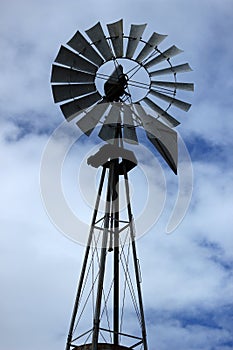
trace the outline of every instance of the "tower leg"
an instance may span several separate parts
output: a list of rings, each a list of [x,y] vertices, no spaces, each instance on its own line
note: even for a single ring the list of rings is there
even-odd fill
[[[103,290],[104,277],[105,273],[105,268],[107,249],[110,221],[110,217],[111,201],[113,197],[114,189],[114,161],[111,161],[109,167],[108,183],[107,187],[106,204],[105,209],[104,228],[102,240],[102,245],[100,258],[99,277],[98,282],[96,302],[94,320],[93,330],[92,347],[93,350],[98,350],[98,339],[99,333],[100,315],[102,298]]]
[[[118,160],[114,160],[114,170],[115,182],[114,186],[117,194],[117,196],[113,202],[114,227],[114,284],[113,305],[113,332],[114,330],[113,341],[115,345],[119,345],[119,194],[119,173],[118,169],[119,165],[119,160],[117,159]]]
[[[133,217],[131,208],[130,199],[128,180],[128,176],[125,165],[123,167],[125,186],[127,203],[127,208],[130,225],[130,232],[132,248],[134,264],[135,273],[137,288],[139,304],[142,332],[142,337],[144,348],[144,350],[148,350],[145,320],[143,305],[140,277],[136,247],[135,240]]]
[[[92,242],[94,227],[96,220],[97,216],[102,192],[106,171],[106,167],[103,167],[100,182],[97,196],[96,200],[95,207],[92,219],[91,228],[89,234],[88,240],[85,253],[81,272],[77,291],[76,296],[75,302],[72,315],[71,320],[66,346],[65,350],[70,350],[70,349],[75,322],[77,312],[81,294],[83,286],[84,279],[86,271],[87,263],[89,255],[91,243]]]

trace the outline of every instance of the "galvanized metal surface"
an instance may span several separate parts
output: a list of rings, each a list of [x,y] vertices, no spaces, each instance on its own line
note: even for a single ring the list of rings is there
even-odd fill
[[[113,143],[114,142],[117,125],[118,122],[119,124],[121,119],[120,116],[120,107],[119,109],[120,104],[116,103],[113,103],[111,107],[109,112],[104,121],[104,123],[100,130],[99,134],[98,135],[102,140],[110,142],[108,141],[112,140]]]
[[[102,27],[99,21],[96,25],[85,31],[86,33],[89,37],[94,45],[105,59],[107,61],[113,58],[113,54],[109,45],[107,41]]]
[[[142,119],[143,121],[143,126],[147,133],[148,138],[156,148],[173,171],[177,173],[178,152],[177,137],[177,133],[172,129],[162,123],[154,118],[150,115],[143,115]]]
[[[126,53],[126,57],[128,58],[132,58],[134,54],[135,50],[136,50],[147,24],[138,25],[132,24],[130,30],[127,47]]]
[[[183,52],[184,51],[178,48],[174,45],[168,49],[163,52],[150,61],[145,64],[145,68],[148,68],[157,64],[165,60],[169,59],[174,56]]]
[[[67,42],[67,44],[86,58],[98,66],[98,67],[102,65],[104,61],[100,55],[96,52],[91,45],[79,31],[77,31],[75,35]]]
[[[102,104],[98,104],[95,106],[89,111],[76,123],[79,128],[88,136],[89,136],[98,123],[99,121],[103,116],[105,112],[109,107],[109,104],[105,103],[100,103]]]
[[[177,89],[189,91],[194,91],[194,84],[192,83],[187,83],[164,81],[159,81],[151,80],[151,85],[155,87],[157,86],[160,87],[165,87],[175,89]]]
[[[92,82],[94,83],[95,78],[94,74],[75,70],[71,68],[67,68],[55,65],[52,65],[51,82],[52,83],[65,83],[63,82],[72,83],[77,83],[77,82],[81,83],[85,82],[88,83]]]
[[[70,121],[78,115],[82,110],[87,108],[91,106],[97,102],[101,99],[101,95],[97,92],[92,93],[94,94],[90,94],[88,95],[75,100],[64,104],[60,106],[62,112],[67,120],[68,121]]]
[[[112,24],[107,24],[107,26],[111,41],[114,49],[115,55],[115,57],[122,57],[123,55],[123,21],[122,19]]]
[[[150,76],[158,76],[170,74],[187,72],[192,71],[192,70],[189,64],[187,63],[179,65],[178,65],[167,68],[154,71],[150,72]]]
[[[138,144],[138,137],[137,139],[136,129],[134,125],[133,116],[133,111],[130,107],[130,106],[125,105],[122,107],[123,117],[123,129],[124,141],[133,144]]]
[[[164,110],[160,107],[154,102],[148,98],[146,96],[143,100],[149,107],[157,113],[158,113],[161,118],[162,119],[171,127],[175,127],[179,125],[181,123],[178,121]]]
[[[142,62],[144,58],[150,54],[158,44],[162,42],[167,36],[168,35],[157,34],[159,33],[154,32],[148,41],[145,45],[144,47],[139,54],[136,59],[137,62]]]
[[[98,343],[98,350],[128,350],[132,348],[130,348],[125,346],[112,344],[113,343]],[[92,345],[91,343],[89,344],[85,344],[74,347],[73,350],[90,350],[92,349]]]
[[[191,106],[191,104],[177,99],[171,96],[169,96],[165,94],[158,92],[152,89],[150,90],[150,94],[169,103],[172,104],[178,108],[179,108],[185,111],[188,111]]]
[[[74,68],[78,70],[95,74],[98,68],[98,67],[94,65],[90,62],[86,60],[82,57],[63,46],[61,46],[61,47],[56,58],[55,57],[55,62],[56,62],[63,65]]]
[[[61,102],[66,100],[73,99],[77,97],[91,93],[97,90],[94,84],[70,84],[62,85],[64,84],[60,84],[58,85],[53,85],[52,88],[55,103],[56,102]]]

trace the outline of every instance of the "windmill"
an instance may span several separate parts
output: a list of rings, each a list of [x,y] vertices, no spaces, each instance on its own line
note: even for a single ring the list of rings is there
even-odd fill
[[[107,25],[106,35],[100,22],[86,31],[86,37],[78,31],[66,44],[61,46],[52,67],[51,81],[54,101],[60,104],[61,111],[68,122],[74,119],[83,133],[90,137],[94,130],[98,130],[98,136],[104,143],[97,153],[87,158],[87,163],[93,167],[102,169],[99,185],[87,242],[66,344],[66,350],[128,349],[147,349],[146,327],[142,297],[140,269],[135,240],[135,228],[131,204],[128,174],[138,164],[135,154],[125,146],[128,144],[138,145],[138,130],[141,129],[153,147],[157,150],[173,172],[177,174],[178,153],[177,148],[177,133],[173,129],[181,123],[167,111],[174,107],[187,112],[192,104],[176,98],[178,90],[193,91],[194,87],[192,83],[179,82],[176,74],[192,71],[188,63],[172,64],[172,58],[183,52],[174,45],[163,51],[157,47],[167,36],[154,32],[148,40],[141,39],[147,24],[137,25],[131,24],[129,35],[123,33],[123,19]],[[100,204],[105,196],[104,208],[101,212]],[[135,312],[135,317],[131,317],[130,304]],[[121,208],[121,197],[124,197],[125,207]],[[124,312],[126,308],[128,313],[127,323]],[[137,318],[137,325],[130,323]],[[124,185],[119,186],[122,178]]]

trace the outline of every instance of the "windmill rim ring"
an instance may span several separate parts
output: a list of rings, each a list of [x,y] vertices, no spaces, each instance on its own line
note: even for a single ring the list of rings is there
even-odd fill
[[[114,54],[114,50],[112,50],[113,54],[113,58],[105,59],[101,54],[102,60],[103,58],[103,63],[98,67],[97,72],[107,63],[111,62],[115,62],[120,59],[123,60],[128,60],[136,64],[141,67],[145,70],[147,74],[149,79],[148,90],[146,94],[141,98],[136,101],[133,101],[133,103],[138,103],[142,101],[144,97],[146,97],[150,94],[152,84],[151,73],[148,68],[147,68],[143,62],[143,61],[147,61],[157,54],[163,55],[165,59],[164,61],[168,64],[169,68],[173,68],[173,66],[171,62],[171,59],[166,57],[162,51],[158,48],[158,45],[154,46],[147,43],[149,42],[140,38],[139,41],[143,44],[147,44],[151,46],[149,47],[153,47],[153,52],[141,62],[139,61],[135,58],[131,57],[127,57],[125,53],[121,56],[117,56]],[[177,74],[176,72],[172,72],[174,83],[177,83]],[[108,42],[112,39],[120,37],[118,36],[106,36],[106,39]],[[135,39],[137,38],[133,38],[128,35],[123,35],[123,39]],[[177,92],[175,87],[174,87],[172,92],[171,93],[172,96],[175,97]],[[167,112],[172,105],[172,103],[168,103],[167,107],[163,109]],[[95,42],[89,42],[91,46],[95,46]],[[109,46],[111,47],[110,43]]]
[[[113,101],[120,101],[126,103],[142,103],[147,105],[159,115],[163,117],[166,113],[166,119],[172,127],[179,125],[178,121],[167,113],[170,108],[174,106],[187,112],[191,106],[191,104],[176,98],[177,90],[181,90],[194,91],[193,83],[177,82],[177,73],[184,73],[192,70],[188,63],[178,64],[172,58],[183,51],[174,45],[165,50],[159,49],[160,43],[168,36],[154,32],[147,41],[142,39],[143,32],[147,24],[141,25],[141,29],[135,33],[132,29],[134,25],[132,23],[129,35],[124,35],[123,28],[112,28],[112,32],[107,35],[104,32],[100,22],[96,25],[85,31],[89,39],[82,35],[81,31],[77,31],[71,39],[65,45],[62,45],[53,65],[54,69],[51,82],[55,104],[59,101],[61,110],[67,121],[69,121],[79,114],[82,109],[86,109],[106,100]],[[147,91],[142,95],[131,98],[129,89],[135,83],[129,83],[132,76],[129,76],[128,83],[124,88],[122,83],[117,80],[117,90],[115,96],[106,96],[106,93],[101,93],[96,82],[97,73],[107,62],[117,62],[120,60],[127,60],[140,68],[142,67],[148,77]],[[143,90],[138,88],[139,84],[143,84],[144,79],[138,79],[137,90]],[[95,35],[95,27],[99,27]],[[166,74],[170,74],[170,79],[167,78]],[[110,76],[108,71],[105,77]],[[128,40],[126,46],[124,40]],[[162,78],[153,78],[158,76]],[[85,84],[78,85],[83,82]]]

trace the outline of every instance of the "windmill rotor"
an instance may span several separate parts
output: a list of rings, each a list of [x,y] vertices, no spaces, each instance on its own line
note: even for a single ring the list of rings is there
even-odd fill
[[[131,24],[128,36],[124,32],[122,19],[113,23],[108,24],[105,31],[100,22],[85,31],[85,36],[78,30],[66,45],[62,45],[53,63],[51,77],[52,91],[55,103],[59,103],[63,114],[68,122],[80,115],[77,126],[89,136],[99,123],[103,124],[99,136],[106,141],[112,138],[113,133],[109,125],[113,126],[118,122],[111,113],[113,104],[117,103],[120,110],[124,139],[132,143],[137,143],[137,126],[146,129],[145,115],[151,120],[151,115],[156,118],[156,123],[162,123],[165,127],[176,128],[181,122],[168,111],[171,107],[187,112],[190,108],[191,104],[177,97],[179,91],[186,93],[194,90],[194,83],[178,81],[177,74],[193,71],[187,62],[177,65],[172,64],[172,58],[184,52],[174,45],[162,51],[158,46],[166,39],[166,35],[155,32],[146,40],[142,37],[147,24]],[[156,136],[148,138],[148,130],[145,134],[152,144],[159,152],[174,172],[177,173],[177,156],[173,160],[172,166],[167,151],[160,149],[167,148],[164,140],[160,138],[159,143],[155,142]],[[173,147],[178,147],[171,140]],[[139,104],[142,108],[138,114]],[[146,112],[149,107],[150,113]],[[110,116],[105,114],[109,112]]]

